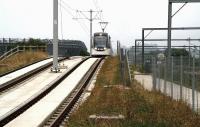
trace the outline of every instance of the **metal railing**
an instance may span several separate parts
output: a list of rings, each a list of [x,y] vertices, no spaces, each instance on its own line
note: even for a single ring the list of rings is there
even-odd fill
[[[132,79],[131,81],[130,67],[128,59],[127,52],[125,49],[120,49],[119,53],[120,63],[120,68],[121,82],[124,84],[122,85],[130,86]]]
[[[128,70],[128,72],[130,83],[132,82],[132,77],[134,76],[131,75],[131,71],[129,62],[128,57],[128,52],[126,50],[126,62]]]
[[[2,61],[10,56],[12,56],[12,55],[17,53],[21,51],[20,49],[19,51],[19,46],[18,46],[14,48],[5,53],[1,56],[0,57],[0,61]]]
[[[14,48],[13,48],[6,52],[2,55],[0,57],[0,61],[2,61],[11,56],[19,52],[30,51],[44,51],[45,52],[47,48],[46,46],[18,46]]]

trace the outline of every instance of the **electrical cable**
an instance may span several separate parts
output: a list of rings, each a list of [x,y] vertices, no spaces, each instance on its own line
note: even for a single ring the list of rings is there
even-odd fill
[[[70,10],[75,11],[77,10],[73,8],[63,0],[61,0],[63,4],[69,8]]]
[[[81,23],[78,19],[77,21],[83,30],[86,34],[87,36],[89,32],[87,31],[89,31],[86,25]],[[62,3],[61,6],[65,11],[66,12],[70,15],[70,16],[75,17]],[[67,15],[67,14],[66,13],[66,15]]]
[[[79,24],[83,27],[87,35],[88,35],[89,31],[89,29],[86,25],[85,23],[81,23],[80,20],[77,20]],[[80,13],[78,13],[78,14],[80,18]]]
[[[76,10],[74,9],[68,4],[63,0],[60,0],[60,2],[62,6],[62,9],[63,7],[65,11],[73,17],[73,19],[85,19],[90,20],[83,12],[83,11]],[[78,20],[75,21],[79,21],[78,22],[82,28],[87,34],[88,32],[86,31],[89,31],[87,27],[84,23],[82,23]],[[101,13],[99,11],[95,16],[95,18],[100,19],[102,22],[102,18],[103,16],[99,14],[102,14],[102,10]],[[97,9],[98,10],[100,10],[100,8],[97,3],[97,1],[98,0],[94,1],[96,0],[93,0],[93,2],[95,6]],[[85,18],[75,18],[74,13],[73,15],[72,11],[75,12],[76,12],[76,17],[79,17],[77,16],[82,17],[82,16]]]
[[[61,7],[71,16],[74,17],[74,15],[61,3]]]
[[[77,11],[81,13],[80,14],[84,16],[84,18],[90,20],[82,11]]]
[[[101,11],[102,12],[97,15],[96,14],[96,18],[102,21],[103,21],[104,17],[103,19],[103,12],[100,10],[102,10],[99,5],[97,0],[92,0],[94,5],[97,10],[97,11]],[[100,17],[97,17],[98,16]]]
[[[98,5],[97,0],[95,1],[96,0],[92,0],[95,7],[99,12],[100,8]]]
[[[94,19],[99,20],[101,20],[100,15],[102,12],[103,11],[98,11],[94,17]]]

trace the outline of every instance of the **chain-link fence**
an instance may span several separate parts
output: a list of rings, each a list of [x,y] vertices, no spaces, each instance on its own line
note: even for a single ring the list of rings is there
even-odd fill
[[[119,53],[120,65],[120,72],[121,76],[120,76],[121,78],[121,82],[122,80],[123,85],[130,86],[132,80],[130,71],[130,67],[127,54],[127,50],[126,50],[122,48],[122,50],[121,48]]]
[[[199,105],[200,99],[199,101],[200,96],[198,91],[200,91],[200,50],[198,51],[194,48],[192,53],[191,51],[184,48],[185,47],[181,48],[179,47],[174,49],[171,57],[169,58],[165,58],[167,49],[163,49],[153,48],[143,47],[145,48],[144,57],[144,67],[142,72],[149,73],[149,79],[142,79],[145,80],[152,80],[152,83],[151,83],[147,85],[152,85],[152,89],[157,90],[174,99],[178,100],[182,100],[191,106],[191,108],[195,111],[199,112]],[[140,71],[140,68],[142,64],[142,58],[141,47],[137,48],[137,50],[133,47],[129,49],[128,56],[130,66],[134,66],[137,70],[135,71]],[[184,54],[184,56],[176,55],[178,54]],[[174,56],[172,55],[175,54]]]
[[[130,48],[128,52],[127,52],[129,64],[132,65],[134,65],[137,70],[138,71],[147,73],[151,73],[152,58],[151,60],[151,58],[157,56],[157,54],[162,53],[163,51],[163,50],[153,47],[149,48],[151,47],[144,47],[144,67],[141,66],[143,65],[142,61],[143,63],[142,58],[142,47],[138,47],[135,51],[135,47],[131,47],[133,48]]]
[[[184,56],[177,57],[171,56],[171,58],[170,59],[155,57],[152,58],[152,66],[153,88],[154,90],[158,90],[163,93],[177,100],[182,100],[189,104],[192,108],[192,109],[197,111],[198,113],[199,105],[199,98],[200,82],[199,75],[200,77],[200,59],[195,57],[182,57]]]

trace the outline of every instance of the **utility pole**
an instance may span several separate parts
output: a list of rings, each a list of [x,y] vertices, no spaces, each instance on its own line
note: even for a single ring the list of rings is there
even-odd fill
[[[60,71],[59,70],[58,65],[58,0],[53,0],[53,68],[52,66],[51,71],[56,72]]]
[[[73,19],[79,20],[77,19],[88,19],[90,22],[90,54],[91,56],[92,48],[92,44],[93,46],[92,41],[92,24],[93,26],[92,22],[95,20],[99,20],[99,18],[97,18],[97,14],[103,12],[101,11],[94,11],[91,9],[88,11],[81,11],[77,10],[77,14],[79,12],[83,17],[84,18],[78,17]],[[82,12],[89,12],[90,13],[90,17],[89,18]],[[93,18],[93,13],[96,12],[97,13]]]
[[[90,55],[91,57],[92,49],[92,27],[93,17],[92,19],[93,16],[92,15],[93,11],[91,9],[90,12]]]

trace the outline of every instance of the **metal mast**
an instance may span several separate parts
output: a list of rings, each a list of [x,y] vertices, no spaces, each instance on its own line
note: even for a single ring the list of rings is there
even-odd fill
[[[90,21],[90,53],[91,55],[92,47],[92,27],[93,23],[92,25],[93,20],[99,20],[99,18],[97,18],[97,15],[103,11],[94,11],[91,9],[88,11],[83,11],[77,10],[77,13],[79,13],[84,17],[79,17],[73,18],[77,20],[78,19],[86,19]],[[90,13],[90,17],[89,18],[82,12],[89,12]],[[97,13],[93,18],[93,13],[96,12]]]
[[[59,70],[58,65],[58,0],[53,0],[53,68],[52,66],[51,71],[56,72],[60,71]]]
[[[167,30],[168,34],[167,32],[168,37],[167,35],[168,41],[167,45],[168,44],[167,60],[168,58],[167,63],[168,61],[168,65],[170,65],[171,57],[171,33],[172,19],[172,4],[170,1],[168,4],[168,32]]]
[[[92,23],[93,19],[92,16],[93,18],[92,14],[93,12],[91,8],[90,13],[90,54],[91,56],[92,48]]]

